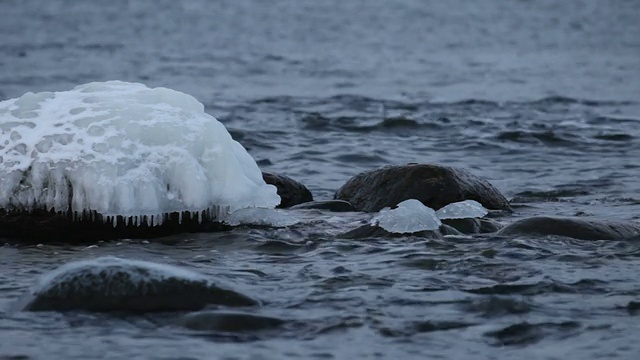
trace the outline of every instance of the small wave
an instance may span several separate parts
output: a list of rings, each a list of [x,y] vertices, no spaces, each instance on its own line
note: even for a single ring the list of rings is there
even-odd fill
[[[498,140],[510,141],[524,143],[539,143],[541,142],[547,145],[564,146],[572,146],[578,144],[574,141],[567,138],[576,136],[565,134],[561,135],[553,131],[548,131],[538,132],[522,130],[515,130],[513,131],[503,131],[498,133],[495,138]]]
[[[450,321],[414,321],[407,324],[403,327],[399,328],[382,327],[378,330],[379,334],[385,337],[405,337],[421,333],[427,333],[439,331],[443,331],[461,329],[476,325],[477,324],[464,322]]]
[[[449,104],[452,105],[480,105],[490,107],[496,107],[501,105],[497,102],[481,99],[466,99],[464,100],[457,101]]]
[[[500,284],[487,287],[473,288],[465,291],[475,294],[508,295],[536,295],[554,293],[560,293],[603,294],[608,292],[607,287],[600,287],[607,284],[606,282],[592,279],[585,279],[569,284],[558,282],[540,282],[533,284]]]
[[[532,324],[527,322],[523,322],[507,326],[499,330],[488,332],[484,335],[493,338],[492,345],[502,346],[529,345],[534,344],[546,337],[553,336],[560,338],[565,338],[569,336],[575,335],[582,326],[579,322],[573,321],[567,321],[558,323],[544,323]]]
[[[494,317],[515,314],[522,314],[530,312],[532,309],[532,305],[525,301],[512,298],[507,298],[495,296],[490,296],[475,300],[469,304],[464,304],[464,310],[478,313],[484,317]]]
[[[609,134],[601,134],[593,136],[593,138],[598,140],[613,141],[629,141],[635,138],[631,135],[622,133],[611,133]]]
[[[334,159],[342,162],[348,163],[367,164],[380,164],[385,163],[388,161],[381,156],[372,154],[371,155],[359,154],[344,154],[333,157]]]
[[[605,116],[598,116],[592,119],[591,122],[598,124],[619,123],[636,123],[640,122],[640,117],[625,116],[611,115],[607,115]]]
[[[417,128],[421,125],[415,120],[409,118],[403,117],[393,117],[391,118],[386,118],[380,123],[375,127],[388,129],[389,128]]]
[[[529,103],[534,104],[546,105],[555,104],[578,104],[595,107],[600,106],[610,106],[631,105],[635,103],[631,101],[620,101],[604,100],[582,99],[563,96],[550,96],[541,99],[529,102]]]
[[[553,201],[557,201],[561,198],[581,196],[589,195],[591,192],[587,190],[579,188],[570,188],[568,189],[557,189],[546,191],[537,191],[533,190],[520,192],[516,194],[516,197],[521,198],[531,198],[540,200]]]

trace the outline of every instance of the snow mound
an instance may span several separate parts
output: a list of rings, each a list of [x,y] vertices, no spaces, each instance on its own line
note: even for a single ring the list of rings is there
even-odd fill
[[[143,217],[154,217],[153,224],[160,224],[166,214],[174,212],[205,212],[216,219],[222,210],[229,212],[248,207],[274,208],[281,201],[274,186],[266,184],[256,163],[243,147],[232,139],[225,127],[213,117],[204,112],[204,106],[190,95],[166,88],[148,88],[143,84],[110,81],[80,85],[69,91],[28,93],[19,98],[0,102],[0,207],[12,211],[28,211],[43,209],[78,214],[97,213],[103,216],[122,216],[139,225]]]
[[[467,200],[463,201],[449,204],[436,211],[436,215],[441,219],[451,219],[474,218],[480,218],[488,214],[488,210],[482,206],[479,202],[472,200]]]
[[[439,228],[441,223],[434,210],[422,204],[419,200],[413,199],[408,199],[398,204],[396,209],[383,208],[371,221],[371,225],[376,225],[387,231],[395,233],[411,233],[428,230],[434,230]]]

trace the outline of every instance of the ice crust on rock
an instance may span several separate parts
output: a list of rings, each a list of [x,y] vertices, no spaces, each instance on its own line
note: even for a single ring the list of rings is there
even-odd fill
[[[398,204],[396,209],[391,209],[387,207],[383,209],[371,219],[370,224],[376,226],[380,227],[387,231],[395,233],[411,233],[429,230],[436,230],[442,225],[441,220],[448,219],[477,218],[485,216],[488,212],[481,204],[473,200],[467,200],[449,204],[437,211],[435,211],[418,200],[414,199],[408,199]]]
[[[300,221],[294,216],[291,213],[276,209],[256,208],[244,208],[235,211],[222,219],[223,222],[231,226],[244,225],[258,225],[274,227],[288,227],[296,224]]]
[[[119,258],[114,256],[104,256],[98,258],[76,261],[65,264],[42,276],[31,290],[32,294],[48,292],[59,286],[61,291],[75,291],[96,286],[95,279],[100,278],[110,279],[117,278],[119,273],[127,273],[127,279],[130,283],[138,285],[153,281],[161,281],[171,278],[176,278],[194,282],[208,282],[206,276],[175,266],[141,260]],[[123,288],[112,287],[107,290],[117,293],[125,290]]]
[[[419,200],[413,199],[408,199],[398,204],[396,209],[385,208],[380,211],[377,215],[372,218],[371,225],[376,225],[387,231],[395,233],[412,233],[422,231],[439,229],[441,223],[434,210],[422,204]]]
[[[19,98],[0,102],[0,209],[30,211],[37,208],[62,212],[70,210],[74,213],[96,212],[104,216],[123,216],[140,225],[143,216],[154,216],[154,224],[162,223],[163,214],[174,212],[208,212],[214,218],[222,209],[230,212],[247,207],[274,208],[280,201],[274,186],[266,184],[256,163],[241,145],[233,140],[223,124],[204,112],[204,106],[190,95],[166,88],[149,88],[142,84],[117,81],[83,84],[69,91],[28,93]]]
[[[22,310],[62,310],[83,309],[99,311],[126,310],[145,311],[159,311],[199,309],[210,303],[240,306],[259,304],[256,300],[235,292],[227,285],[211,281],[204,275],[171,265],[131,259],[125,259],[111,256],[76,261],[65,264],[42,276],[34,286],[16,303],[16,308]]]
[[[488,210],[485,208],[478,202],[474,200],[464,200],[466,201],[457,202],[449,204],[436,211],[436,215],[441,219],[451,219],[474,218],[479,218],[483,217],[488,214]]]

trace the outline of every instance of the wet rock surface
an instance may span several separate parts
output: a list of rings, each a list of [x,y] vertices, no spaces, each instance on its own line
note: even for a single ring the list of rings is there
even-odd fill
[[[628,239],[640,236],[640,224],[632,222],[625,222],[596,219],[572,217],[537,216],[518,220],[501,229],[497,234],[507,236],[530,235],[537,236],[554,235],[567,237],[584,240],[619,240]]]
[[[94,243],[103,240],[111,240],[127,238],[152,239],[181,233],[230,230],[232,227],[216,221],[200,221],[194,217],[183,215],[180,222],[178,213],[172,213],[162,225],[158,226],[124,224],[121,218],[117,220],[117,226],[114,226],[112,221],[103,221],[99,219],[74,219],[70,213],[59,213],[40,210],[29,212],[8,212],[0,209],[0,237],[11,243],[26,244],[71,244]]]
[[[313,201],[313,196],[306,186],[299,182],[285,175],[263,172],[263,178],[266,183],[276,186],[278,194],[282,200],[278,206],[280,208],[287,208],[299,204],[311,201]]]
[[[339,238],[350,239],[381,238],[397,238],[411,236],[435,239],[440,238],[445,235],[463,235],[461,232],[450,226],[443,224],[436,230],[428,230],[409,233],[398,233],[390,232],[378,226],[368,224],[356,228],[340,235]]]
[[[108,256],[99,258],[68,263],[43,276],[38,283],[19,301],[18,308],[28,311],[58,311],[83,310],[101,312],[119,311],[132,312],[148,312],[198,310],[208,305],[241,306],[252,306],[259,305],[258,301],[214,282],[199,274],[178,267],[145,261],[131,260]]]
[[[462,169],[432,164],[408,164],[404,165],[387,166],[362,173],[348,180],[335,194],[335,199],[348,201],[358,210],[368,212],[378,211],[385,207],[393,207],[406,199],[417,199],[427,206],[437,210],[450,203],[466,200],[476,200],[486,208],[494,210],[510,210],[510,206],[506,198],[494,187],[487,181]]]
[[[468,218],[462,219],[442,219],[442,223],[452,227],[464,234],[492,233],[497,231],[501,229],[502,225],[497,222],[488,219]]]

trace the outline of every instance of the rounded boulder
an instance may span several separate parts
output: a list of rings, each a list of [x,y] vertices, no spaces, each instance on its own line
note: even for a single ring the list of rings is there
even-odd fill
[[[169,265],[145,261],[125,259],[110,256],[78,261],[66,264],[44,275],[40,280],[20,301],[20,309],[28,311],[58,311],[81,310],[101,312],[115,311],[144,312],[199,310],[208,305],[243,306],[259,305],[258,301],[211,280],[200,274],[181,268]]]
[[[281,197],[281,201],[277,208],[286,208],[303,203],[313,201],[313,198],[311,193],[305,185],[287,176],[266,172],[262,172],[263,179],[267,184],[274,185],[277,189],[277,194]]]
[[[486,180],[470,173],[463,169],[431,164],[412,164],[387,166],[362,173],[348,180],[336,193],[334,199],[349,201],[358,211],[375,212],[387,207],[394,207],[399,203],[408,199],[416,199],[420,201],[426,206],[437,210],[451,203],[467,200],[475,200],[488,209],[512,211],[506,198]]]

